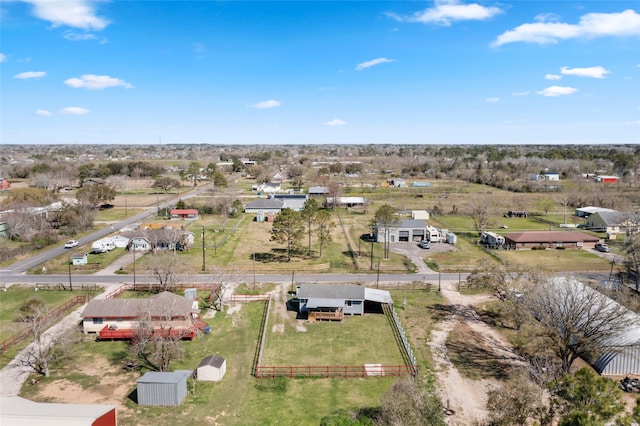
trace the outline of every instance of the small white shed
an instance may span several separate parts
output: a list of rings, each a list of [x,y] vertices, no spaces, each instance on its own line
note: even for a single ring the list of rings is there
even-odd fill
[[[88,254],[86,253],[82,253],[84,254],[79,254],[71,256],[71,261],[72,265],[76,266],[81,265],[87,265],[88,263]]]
[[[220,381],[223,377],[226,371],[226,359],[220,356],[215,355],[204,358],[200,363],[197,368],[197,381]]]

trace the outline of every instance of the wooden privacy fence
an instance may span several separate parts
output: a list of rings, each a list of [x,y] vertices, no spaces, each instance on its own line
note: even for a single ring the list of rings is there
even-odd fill
[[[312,377],[331,378],[353,378],[376,377],[386,376],[389,377],[398,377],[414,374],[414,366],[398,365],[365,364],[358,366],[256,366],[255,371],[255,377],[260,378],[273,378],[277,377],[300,378]]]
[[[79,295],[74,297],[48,314],[43,320],[44,327],[48,327],[55,320],[61,316],[74,306],[79,304],[82,305],[88,301],[88,297],[83,295]],[[18,343],[32,335],[31,327],[24,327],[7,339],[0,343],[0,351],[3,353]]]

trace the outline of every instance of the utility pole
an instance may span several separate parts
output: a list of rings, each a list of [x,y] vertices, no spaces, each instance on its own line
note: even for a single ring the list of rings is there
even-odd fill
[[[202,270],[203,272],[206,270],[205,257],[205,228],[203,224],[202,229]],[[214,238],[215,240],[215,235]]]
[[[376,287],[376,289],[379,288],[379,284],[380,270],[380,258],[378,258],[377,269]]]
[[[136,257],[136,252],[135,245],[132,243],[131,247],[133,252],[133,283],[134,289],[135,291],[136,281],[136,269],[135,265]]]
[[[370,235],[371,245],[370,262],[370,270],[373,270],[373,244],[374,240],[373,235]]]
[[[253,290],[255,290],[256,284],[256,279],[255,262],[255,254],[254,252],[252,257],[253,259]]]
[[[71,257],[69,257],[68,270],[68,277],[69,281],[70,291],[72,291],[72,286],[71,269]]]

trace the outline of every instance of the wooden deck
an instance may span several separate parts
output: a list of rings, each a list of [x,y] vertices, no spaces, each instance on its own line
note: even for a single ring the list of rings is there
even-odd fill
[[[159,336],[165,336],[178,337],[183,340],[192,340],[197,337],[198,333],[203,331],[208,327],[207,323],[199,319],[188,329],[154,329],[152,334]],[[136,330],[128,328],[114,328],[107,325],[99,331],[97,339],[100,340],[108,340],[112,341],[117,340],[132,340],[135,336]]]
[[[312,323],[318,321],[326,320],[331,321],[342,321],[344,318],[344,313],[342,309],[330,312],[312,311],[308,311],[308,321]]]

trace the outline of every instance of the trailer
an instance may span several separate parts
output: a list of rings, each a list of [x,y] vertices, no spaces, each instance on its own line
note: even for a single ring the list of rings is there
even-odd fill
[[[499,248],[503,246],[505,242],[505,238],[496,233],[492,232],[482,232],[480,236],[480,243],[491,248]]]
[[[91,252],[95,254],[105,253],[110,251],[116,248],[115,242],[109,238],[105,238],[95,241],[92,245]]]

